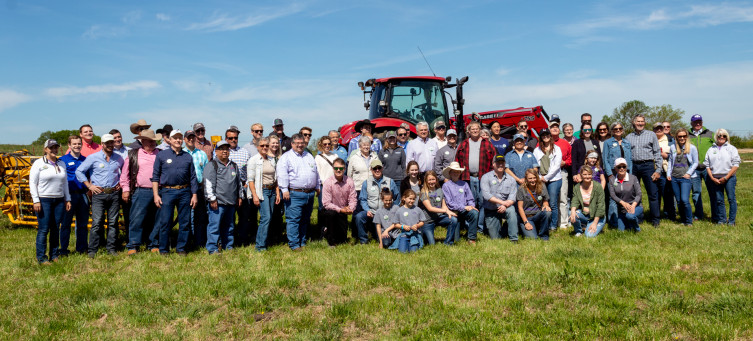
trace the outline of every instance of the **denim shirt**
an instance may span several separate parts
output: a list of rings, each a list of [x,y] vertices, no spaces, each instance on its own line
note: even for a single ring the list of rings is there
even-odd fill
[[[112,153],[108,162],[104,151],[100,151],[90,155],[82,162],[76,170],[76,178],[81,182],[90,181],[92,185],[107,188],[116,187],[119,183],[121,171],[124,161],[118,154]],[[87,179],[87,174],[90,174],[90,179]]]
[[[526,169],[535,168],[539,167],[537,160],[533,153],[526,150],[522,154],[518,154],[515,150],[512,150],[506,154],[505,157],[507,168],[511,170],[517,178],[524,178]]]
[[[496,210],[499,205],[488,201],[493,197],[504,201],[509,200],[516,201],[517,183],[513,177],[506,173],[505,172],[501,179],[497,177],[496,172],[492,171],[481,176],[481,190],[484,200],[484,208],[492,210]]]
[[[607,178],[613,175],[614,163],[617,159],[621,157],[620,145],[614,137],[612,137],[604,141],[604,147],[602,153],[603,167],[606,174]],[[624,157],[627,162],[627,168],[628,172],[632,172],[633,161],[632,158],[632,152],[630,143],[624,137],[622,140],[622,147],[624,151]]]

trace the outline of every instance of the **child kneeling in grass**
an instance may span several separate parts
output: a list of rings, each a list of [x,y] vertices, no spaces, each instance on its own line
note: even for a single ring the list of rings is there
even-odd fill
[[[416,206],[416,193],[411,189],[407,189],[402,194],[401,205],[396,211],[397,219],[399,224],[399,228],[401,232],[399,242],[399,248],[400,252],[413,252],[423,247],[423,239],[421,234],[421,230],[427,218],[423,210]]]
[[[376,227],[377,235],[379,236],[380,248],[398,249],[398,241],[400,234],[399,224],[395,214],[396,214],[397,207],[393,205],[393,197],[391,191],[387,188],[383,188],[380,194],[382,205],[377,210],[373,218],[373,222]]]

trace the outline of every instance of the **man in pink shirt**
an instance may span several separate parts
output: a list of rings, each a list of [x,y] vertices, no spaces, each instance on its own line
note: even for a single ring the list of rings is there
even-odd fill
[[[152,229],[149,239],[150,249],[158,251],[158,235],[154,225],[157,208],[154,203],[151,178],[152,178],[154,164],[158,150],[156,150],[156,140],[162,138],[149,129],[143,130],[136,138],[140,140],[142,148],[133,149],[128,152],[128,158],[124,164],[120,178],[120,185],[122,189],[122,199],[126,202],[130,200],[131,204],[129,230],[128,255],[136,254],[142,243],[142,234],[145,228]]]
[[[569,197],[568,192],[570,180],[570,170],[572,163],[572,148],[570,144],[567,140],[560,138],[560,124],[559,119],[555,121],[550,122],[550,130],[553,142],[559,147],[563,154],[561,166],[562,182],[559,201],[559,217],[551,217],[552,220],[558,219],[558,223],[551,226],[560,226],[560,228],[567,228],[569,222],[568,215],[569,210],[567,206]]]
[[[354,183],[351,179],[344,175],[345,167],[345,161],[339,158],[333,162],[334,176],[333,176],[324,181],[322,190],[321,191],[324,208],[321,212],[321,216],[324,223],[322,229],[322,234],[327,240],[329,245],[333,247],[338,244],[345,242],[347,237],[348,215],[352,215],[356,207],[357,201]]]
[[[88,124],[83,124],[79,129],[79,135],[82,139],[83,145],[80,154],[86,157],[99,151],[103,148],[100,145],[93,141],[94,134],[93,131],[92,126]],[[66,153],[70,153],[70,147]]]

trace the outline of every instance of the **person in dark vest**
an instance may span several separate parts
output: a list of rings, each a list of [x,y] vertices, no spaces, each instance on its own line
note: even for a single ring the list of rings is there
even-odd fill
[[[125,162],[120,177],[120,184],[122,191],[122,200],[131,203],[130,219],[128,227],[129,233],[129,238],[127,246],[129,256],[137,253],[139,248],[144,242],[144,231],[149,232],[148,247],[154,252],[158,252],[158,240],[157,231],[154,227],[155,217],[158,209],[154,204],[151,179],[155,160],[158,152],[155,141],[161,138],[150,129],[141,130],[137,138],[140,148],[132,149],[128,152],[128,158]]]

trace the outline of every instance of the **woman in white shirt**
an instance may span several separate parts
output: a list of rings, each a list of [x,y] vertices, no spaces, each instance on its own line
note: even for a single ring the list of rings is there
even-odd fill
[[[740,166],[741,160],[737,149],[729,143],[729,133],[724,129],[717,129],[715,136],[716,143],[708,150],[705,156],[704,164],[708,170],[708,177],[707,188],[709,192],[712,210],[712,221],[717,224],[728,224],[734,226],[736,221],[737,206],[736,193],[736,173]],[[724,195],[726,191],[729,204],[729,216],[728,218],[725,209]]]
[[[276,158],[272,156],[269,151],[271,138],[267,137],[263,137],[258,140],[256,145],[258,153],[251,157],[247,163],[248,189],[247,197],[252,198],[253,204],[259,208],[260,218],[257,230],[255,245],[257,251],[263,251],[267,249],[270,223],[272,218],[275,205],[280,203],[280,195],[276,180]]]
[[[562,161],[562,153],[559,147],[554,144],[549,129],[545,128],[539,132],[540,143],[533,152],[533,154],[539,165],[539,174],[547,189],[549,196],[549,205],[551,208],[551,217],[559,217],[559,199],[562,182],[562,175],[560,170]],[[558,219],[551,219],[550,228],[554,230],[558,227]]]
[[[348,160],[348,169],[347,176],[353,180],[357,194],[359,193],[363,183],[369,176],[371,174],[370,169],[370,164],[372,160],[378,159],[377,154],[371,151],[371,139],[366,136],[362,136],[358,143],[359,149],[352,152]]]
[[[51,139],[46,141],[44,147],[45,155],[34,162],[31,168],[29,178],[29,185],[33,203],[33,208],[37,216],[38,224],[36,243],[36,256],[39,264],[47,265],[58,260],[59,254],[59,229],[63,220],[64,212],[71,209],[69,189],[67,181],[66,166],[64,162],[58,159],[59,143]],[[49,236],[49,256],[47,252],[48,234]]]

